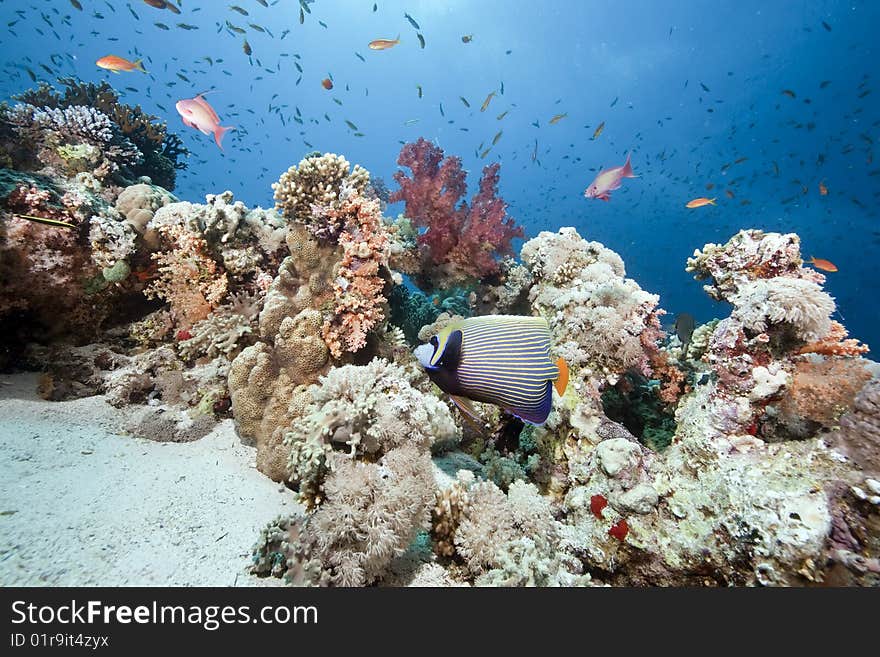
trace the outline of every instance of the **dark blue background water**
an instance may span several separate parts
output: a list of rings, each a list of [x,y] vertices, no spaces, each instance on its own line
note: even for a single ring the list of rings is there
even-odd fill
[[[316,0],[300,25],[298,0],[278,0],[265,9],[255,0],[238,0],[248,17],[229,9],[232,2],[183,0],[179,17],[141,2],[80,0],[84,10],[78,11],[66,0],[0,1],[3,63],[2,99],[33,86],[24,66],[47,82],[55,78],[37,65],[44,63],[58,74],[111,82],[127,101],[165,118],[194,152],[175,192],[182,198],[199,202],[205,194],[230,189],[249,205],[272,205],[270,183],[311,149],[341,153],[390,183],[401,142],[423,136],[464,159],[473,191],[481,165],[501,161],[501,193],[529,235],[567,225],[621,253],[630,276],[657,294],[670,314],[688,310],[701,321],[723,314],[684,270],[686,257],[707,242],[724,242],[741,227],[800,233],[805,255],[831,259],[841,270],[827,281],[851,333],[880,349],[877,308],[880,268],[880,161],[874,161],[880,116],[877,35],[880,31],[880,1],[731,2],[439,0],[373,2]],[[215,88],[208,98],[226,125],[236,125],[220,152],[211,138],[181,125],[174,102]],[[631,148],[637,179],[627,180],[608,203],[586,200],[581,194],[601,166],[620,165]],[[95,59],[108,54],[144,59],[149,76],[137,72],[114,75],[94,67]],[[370,51],[367,42],[401,34],[401,44],[389,51]],[[684,203],[697,196],[718,197],[718,206],[687,210]],[[404,12],[414,16],[427,43],[423,50]],[[503,135],[484,160],[476,154],[501,130]],[[226,20],[248,31],[244,37],[225,29]],[[484,113],[479,107],[491,91],[498,92]],[[336,83],[331,92],[320,85],[327,75]],[[590,138],[602,120],[606,128],[596,141]],[[245,37],[254,51],[250,59],[242,52]],[[817,186],[824,179],[830,194],[821,197]],[[249,22],[268,28],[274,38],[249,26]],[[49,60],[54,52],[65,58],[59,67]],[[552,126],[549,118],[564,112],[568,116]],[[298,106],[305,125],[291,120]],[[177,22],[199,27],[184,31]],[[352,121],[364,137],[344,123]]]

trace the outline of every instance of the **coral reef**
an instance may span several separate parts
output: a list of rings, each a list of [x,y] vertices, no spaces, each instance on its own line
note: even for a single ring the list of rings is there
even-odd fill
[[[483,169],[478,191],[469,204],[462,199],[466,191],[465,175],[458,157],[445,157],[442,149],[421,138],[416,142],[404,145],[397,163],[410,169],[411,177],[399,170],[394,177],[400,188],[389,197],[389,202],[405,201],[405,215],[417,226],[428,229],[417,237],[422,260],[420,284],[428,288],[447,288],[457,283],[470,282],[498,272],[498,256],[512,254],[512,239],[524,237],[522,228],[506,215],[506,202],[496,196],[499,164],[489,165]]]
[[[16,108],[0,110],[0,123],[13,125],[18,138],[11,143],[0,144],[0,152],[12,160],[14,168],[28,170],[38,161],[44,166],[60,166],[68,172],[91,171],[99,178],[111,173],[121,173],[123,182],[131,183],[141,176],[148,176],[153,183],[169,190],[174,190],[176,171],[187,167],[181,159],[189,154],[179,137],[167,131],[167,126],[156,117],[143,112],[139,106],[133,107],[120,102],[117,94],[106,82],[96,85],[62,77],[59,82],[65,88],[62,94],[45,83],[16,97],[20,104]]]
[[[241,436],[257,442],[257,466],[260,471],[278,481],[286,479],[287,450],[282,444],[283,434],[308,403],[306,388],[330,367],[328,348],[322,336],[324,317],[320,309],[333,301],[332,282],[338,255],[334,247],[320,244],[303,226],[291,226],[286,239],[290,254],[281,264],[277,275],[268,288],[258,322],[260,341],[244,349],[233,362],[230,370],[229,387],[234,415]]]
[[[169,303],[174,321],[181,330],[186,330],[195,323],[206,318],[222,301],[228,291],[228,281],[225,274],[219,270],[209,254],[207,241],[197,234],[178,224],[161,224],[157,229],[160,236],[169,246],[168,250],[152,254],[157,265],[158,276],[145,291],[147,298],[160,298]]]
[[[880,477],[880,378],[876,378],[864,386],[855,399],[851,410],[840,419],[840,428],[830,439],[832,444],[836,445],[869,476]],[[880,495],[876,490],[874,495]]]
[[[573,228],[563,228],[558,233],[542,232],[523,246],[522,258],[534,278],[529,295],[533,311],[547,318],[552,331],[556,353],[565,358],[576,377],[590,382],[596,388],[615,383],[625,371],[634,368],[650,376],[650,356],[661,336],[658,319],[658,296],[643,291],[634,280],[625,278],[624,264],[617,254],[598,243],[585,241]]]
[[[55,401],[99,393],[114,406],[131,406],[128,432],[158,440],[197,440],[219,419],[232,417],[241,439],[255,443],[257,469],[296,491],[304,510],[269,524],[254,551],[254,572],[308,585],[779,585],[880,583],[880,385],[880,368],[832,316],[836,303],[823,288],[824,275],[803,265],[798,236],[749,230],[696,251],[687,266],[713,298],[730,304],[730,315],[695,328],[688,347],[661,330],[659,299],[629,278],[618,254],[568,228],[538,234],[513,259],[512,241],[522,235],[497,196],[498,166],[484,168],[479,190],[468,203],[461,162],[423,140],[403,147],[393,202],[405,201],[405,217],[383,218],[382,186],[338,155],[313,153],[283,174],[274,187],[276,210],[250,209],[228,192],[206,196],[205,204],[179,201],[169,191],[180,152],[162,124],[119,101],[108,86],[65,81],[64,93],[42,86],[0,112],[0,312],[5,336],[2,366],[38,368],[43,398]],[[485,403],[480,422],[464,421],[417,364],[410,349],[458,317],[495,313],[532,314],[548,319],[552,354],[568,362],[571,381],[543,426],[529,426]],[[62,225],[37,224],[22,215],[62,221]]]

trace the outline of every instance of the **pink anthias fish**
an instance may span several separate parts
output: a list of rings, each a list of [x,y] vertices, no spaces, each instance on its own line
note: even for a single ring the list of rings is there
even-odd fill
[[[610,201],[610,192],[616,190],[621,187],[623,178],[633,178],[638,177],[633,172],[630,160],[631,153],[629,153],[623,166],[615,167],[600,172],[584,192],[584,197],[599,199],[606,201]]]
[[[181,100],[176,103],[176,109],[181,116],[184,124],[199,130],[204,134],[213,134],[218,147],[222,150],[222,139],[226,132],[235,128],[231,126],[225,127],[219,125],[220,121],[219,116],[206,100],[201,93],[194,98]]]

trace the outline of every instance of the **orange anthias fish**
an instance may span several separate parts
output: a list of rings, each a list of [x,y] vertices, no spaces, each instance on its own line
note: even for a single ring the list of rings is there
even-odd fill
[[[136,70],[147,73],[142,64],[141,58],[133,62],[121,57],[113,55],[107,55],[97,60],[96,65],[101,68],[117,73],[121,71],[129,71]]]
[[[709,199],[704,197],[699,197],[701,198],[696,198],[690,201],[685,206],[690,209],[702,207],[708,205],[716,205],[715,201],[716,198]]]
[[[204,134],[213,134],[218,147],[222,150],[222,139],[226,132],[235,128],[231,126],[225,127],[219,125],[220,121],[219,116],[200,93],[194,98],[181,100],[176,103],[176,107],[185,125],[198,129]]]
[[[838,271],[838,267],[828,260],[812,257],[807,263],[823,271],[833,273]]]
[[[329,78],[325,78],[321,83],[324,89],[329,90],[333,89],[333,83]]]
[[[389,49],[400,43],[399,34],[394,40],[386,39],[378,39],[371,41],[368,45],[369,48],[373,50],[384,50]]]
[[[610,201],[610,192],[615,190],[621,187],[623,178],[636,178],[631,165],[631,153],[629,153],[623,166],[615,167],[600,172],[585,191],[584,196],[590,199],[600,199],[606,201]]]
[[[823,180],[822,182],[821,180],[818,186],[820,195],[824,196],[828,195],[828,189]]]

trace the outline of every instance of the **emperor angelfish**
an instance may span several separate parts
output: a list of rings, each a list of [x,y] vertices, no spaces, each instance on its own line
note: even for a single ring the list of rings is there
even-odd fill
[[[552,406],[552,389],[554,385],[560,395],[564,394],[568,379],[568,367],[561,357],[554,363],[550,357],[550,328],[545,318],[501,315],[492,315],[465,319],[450,323],[427,343],[417,347],[413,352],[430,378],[440,389],[449,394],[458,407],[471,418],[479,419],[470,401],[496,404],[527,423],[539,425],[546,421]]]

